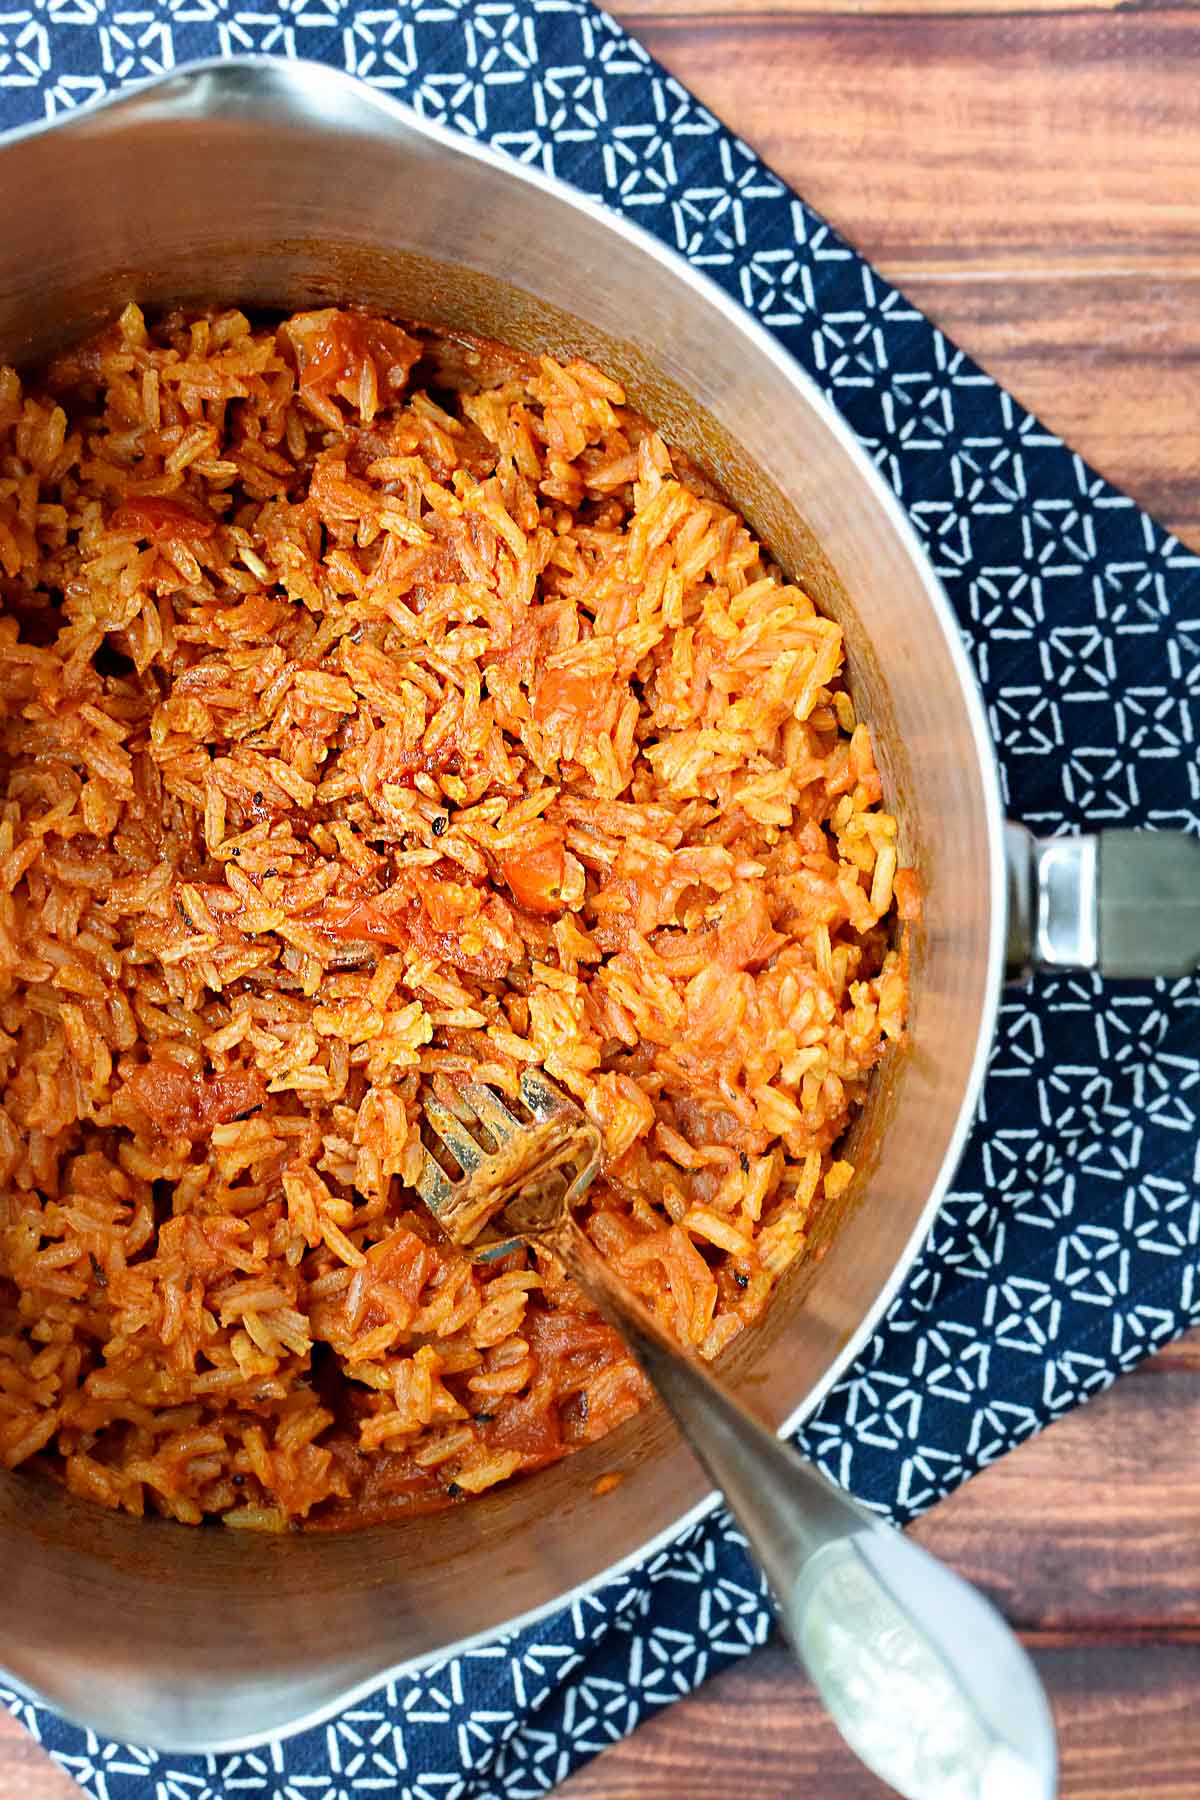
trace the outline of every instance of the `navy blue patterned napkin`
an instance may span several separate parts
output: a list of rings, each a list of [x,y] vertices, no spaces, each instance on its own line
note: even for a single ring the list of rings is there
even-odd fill
[[[0,128],[63,113],[117,86],[197,57],[264,51],[342,66],[434,118],[563,178],[634,219],[705,271],[754,313],[813,375],[873,455],[912,517],[948,589],[986,695],[1011,811],[1044,834],[1127,822],[1200,829],[1200,562],[1098,476],[974,365],[606,16],[583,0],[290,0],[242,9],[235,0],[13,0],[0,15]],[[1200,984],[1193,980],[1112,987],[1075,973],[1008,995],[977,1129],[926,1250],[867,1350],[806,1427],[805,1445],[830,1474],[897,1519],[908,1519],[1200,1317]],[[727,1519],[716,1513],[639,1567],[535,1627],[383,1688],[327,1726],[265,1750],[207,1758],[166,1755],[103,1742],[10,1694],[7,1702],[95,1800],[335,1800],[388,1794],[402,1800],[518,1800],[543,1793],[646,1716],[766,1639],[771,1619],[761,1583]]]

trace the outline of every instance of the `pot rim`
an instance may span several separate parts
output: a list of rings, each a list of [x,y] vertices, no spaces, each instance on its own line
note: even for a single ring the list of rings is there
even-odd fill
[[[715,308],[772,363],[780,378],[818,412],[893,529],[917,575],[955,671],[969,722],[987,824],[988,939],[986,981],[971,1063],[963,1078],[958,1116],[937,1175],[912,1232],[876,1298],[819,1379],[778,1425],[779,1436],[793,1434],[854,1362],[890,1307],[923,1246],[953,1178],[973,1125],[996,1027],[1004,965],[1006,888],[1000,779],[983,701],[946,592],[906,511],[845,419],[805,369],[752,314],[685,258],[616,210],[590,198],[561,179],[505,156],[487,144],[451,130],[356,76],[309,59],[252,54],[195,59],[157,76],[123,86],[77,111],[18,127],[0,138],[0,167],[6,150],[52,132],[80,133],[108,129],[154,94],[163,94],[181,117],[216,117],[256,88],[272,95],[285,123],[289,115],[297,128],[311,126],[314,89],[372,110],[373,120],[360,113],[349,129],[371,137],[396,126],[566,203],[651,257]],[[324,1702],[262,1733],[215,1741],[175,1740],[171,1750],[227,1754],[311,1729],[393,1680],[528,1627],[625,1574],[704,1519],[720,1505],[721,1495],[714,1490],[637,1548],[545,1603],[431,1653],[390,1663]],[[3,1679],[29,1698],[60,1710],[29,1683],[3,1667]],[[78,1724],[103,1732],[103,1725],[76,1715]]]

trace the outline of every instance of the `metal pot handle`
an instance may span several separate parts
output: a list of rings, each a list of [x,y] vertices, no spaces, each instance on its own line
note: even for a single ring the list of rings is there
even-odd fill
[[[1027,978],[1035,969],[1095,969],[1108,978],[1182,977],[1200,967],[1200,839],[1175,831],[1109,830],[1094,834],[1040,840],[1021,824],[1009,823],[1005,826],[1008,902],[1007,973],[1011,979]]]

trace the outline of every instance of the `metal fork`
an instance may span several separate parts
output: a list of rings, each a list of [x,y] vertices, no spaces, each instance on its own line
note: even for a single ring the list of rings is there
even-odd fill
[[[489,1086],[467,1082],[424,1101],[425,1121],[462,1173],[453,1181],[428,1149],[417,1190],[450,1237],[490,1259],[525,1243],[556,1256],[602,1314],[616,1326],[709,1476],[720,1488],[772,1590],[783,1629],[845,1739],[867,1767],[907,1800],[1051,1800],[1057,1790],[1055,1733],[1047,1700],[1033,1665],[1002,1617],[976,1590],[895,1529],[866,1511],[757,1419],[702,1363],[684,1353],[610,1267],[575,1220],[574,1209],[602,1163],[601,1135],[582,1110],[538,1070],[520,1076],[520,1101],[506,1101]],[[500,1235],[482,1235],[502,1217]]]
[[[445,1081],[423,1099],[423,1113],[432,1132],[462,1171],[454,1182],[426,1149],[416,1189],[453,1242],[475,1246],[487,1225],[519,1197],[527,1210],[544,1197],[544,1219],[530,1212],[531,1230],[546,1230],[561,1209],[570,1213],[600,1169],[602,1149],[600,1134],[585,1113],[539,1070],[525,1069],[519,1079],[519,1099],[506,1104],[490,1086],[467,1081],[455,1087]],[[519,1233],[477,1246],[476,1257],[486,1261],[507,1253],[522,1240]],[[523,1120],[510,1110],[515,1104],[529,1115]]]

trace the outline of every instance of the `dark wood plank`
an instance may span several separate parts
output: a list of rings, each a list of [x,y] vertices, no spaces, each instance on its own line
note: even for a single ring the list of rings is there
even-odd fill
[[[1010,1618],[1029,1630],[1088,1635],[1200,1634],[1200,1597],[1196,1584],[1200,1521],[1200,1373],[1171,1361],[1154,1373],[1125,1382],[1063,1419],[1015,1454],[1000,1460],[913,1527],[919,1540],[991,1594]]]
[[[79,1788],[72,1778],[53,1763],[48,1755],[17,1721],[0,1709],[0,1800],[73,1800],[79,1800]]]
[[[1165,1368],[1189,1369],[1200,1372],[1200,1331],[1192,1331],[1174,1342],[1140,1365],[1135,1372],[1139,1374],[1154,1374]]]
[[[633,1739],[609,1749],[561,1787],[562,1800],[728,1800],[793,1800],[799,1795],[829,1800],[885,1800],[886,1790],[859,1765],[838,1737],[804,1678],[781,1645],[776,1644],[722,1675],[687,1702],[670,1707],[644,1724]],[[1054,1705],[1062,1755],[1061,1800],[1194,1800],[1200,1789],[1200,1710],[1194,1703],[1200,1672],[1200,1647],[1167,1645],[1035,1647],[1033,1653]]]
[[[700,11],[673,17],[637,0],[618,14],[682,81],[882,266],[896,276],[945,268],[997,271],[1200,274],[1200,132],[1196,128],[1195,96],[1200,69],[1200,17],[1194,9],[1113,13],[916,14],[903,20],[867,14],[828,16]]]
[[[1018,10],[1012,0],[720,0],[720,4],[697,5],[695,0],[633,0],[640,15],[693,17],[700,13],[718,13],[725,17],[745,18],[765,15],[795,17],[810,15],[889,17],[905,22],[915,16],[946,15],[1012,14]],[[1053,13],[1076,12],[1101,15],[1118,10],[1146,10],[1157,4],[1157,0],[1022,0],[1021,13]],[[1180,0],[1185,4],[1194,4],[1196,0]]]
[[[1200,546],[1200,363],[1193,322],[1200,314],[1200,139],[1193,98],[1200,69],[1200,11],[1179,6],[1152,13],[1014,9],[1008,16],[976,17],[969,3],[944,14],[927,0],[904,17],[851,10],[825,16],[807,10],[807,0],[735,1],[702,13],[683,0],[638,0],[621,14],[664,62],[1024,403],[1186,541]]]
[[[1061,273],[1008,275],[982,278],[967,272],[931,274],[910,271],[900,277],[908,294],[1023,403],[1099,469],[1187,543],[1200,549],[1200,345],[1194,331],[1200,312],[1200,275],[1129,274],[1104,278]]]

